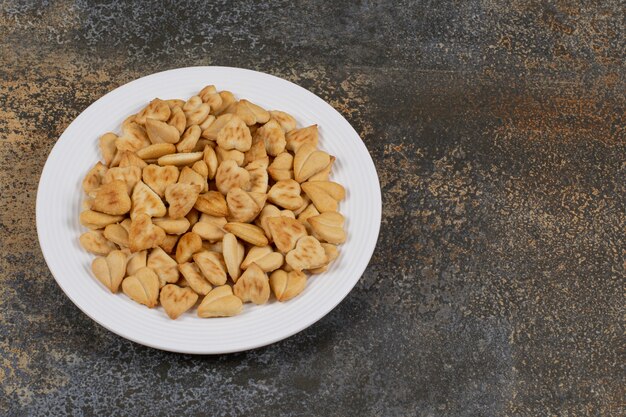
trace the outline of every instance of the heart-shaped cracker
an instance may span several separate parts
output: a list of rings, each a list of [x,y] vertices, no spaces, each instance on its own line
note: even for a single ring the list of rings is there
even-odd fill
[[[222,254],[215,252],[204,250],[193,255],[194,261],[206,279],[213,285],[224,285],[227,279],[226,268]]]
[[[245,99],[243,99],[238,102],[234,104],[234,113],[240,117],[244,120],[246,124],[250,126],[259,123],[263,124],[267,122],[270,116],[268,112],[264,109],[257,105]]]
[[[334,156],[330,156],[330,159],[328,165],[323,169],[317,173],[313,175],[308,178],[308,181],[312,182],[315,181],[329,181],[329,179],[333,164],[336,159]]]
[[[224,217],[228,215],[228,208],[226,200],[223,194],[219,192],[215,191],[211,191],[199,195],[194,206],[194,208],[200,212],[205,213],[212,216],[219,217]]]
[[[123,216],[116,216],[98,212],[90,210],[86,210],[80,213],[79,218],[80,224],[91,229],[101,229],[105,227],[110,224],[117,223],[123,220]]]
[[[217,171],[218,166],[218,162],[216,154],[214,150],[211,146],[205,146],[203,153],[203,160],[208,168],[208,179],[214,179]]]
[[[256,218],[255,223],[264,230],[265,234],[269,241],[272,241],[272,237],[271,232],[268,225],[268,219],[272,217],[278,217],[282,216],[287,217],[292,217],[293,213],[287,210],[282,211],[275,206],[270,204],[267,204]]]
[[[233,295],[232,288],[228,285],[224,285],[215,288],[208,293],[199,306],[197,310],[198,316],[203,318],[214,317],[228,317],[236,315],[242,311],[243,305],[241,299]]]
[[[285,112],[276,110],[269,111],[271,119],[276,120],[280,125],[282,129],[285,133],[292,131],[296,128],[296,120],[292,116]]]
[[[282,180],[276,182],[270,189],[268,196],[269,201],[281,207],[291,210],[295,210],[301,207],[303,203],[301,195],[300,196],[301,191],[300,184],[294,180]]]
[[[243,190],[240,188],[236,187],[230,189],[226,197],[227,204],[228,206],[229,220],[240,222],[250,222],[259,214],[265,202],[265,194],[261,195],[254,193],[250,193]]]
[[[174,252],[174,248],[176,245],[180,237],[180,235],[168,235],[170,234],[166,235],[162,243],[159,245],[166,253],[171,254]]]
[[[193,254],[202,250],[202,241],[200,237],[196,234],[192,232],[186,233],[179,239],[176,250],[176,261],[180,264],[184,263],[188,261],[192,258]]]
[[[182,105],[173,107],[171,113],[170,118],[167,123],[171,126],[175,127],[179,133],[179,135],[182,135],[185,129],[186,125],[186,117],[182,109]]]
[[[117,249],[116,245],[112,242],[108,240],[104,237],[103,232],[99,230],[92,230],[83,234],[79,237],[79,241],[82,247],[88,251],[97,255],[106,255],[112,251]]]
[[[217,217],[208,215],[203,213],[200,219],[193,227],[192,231],[200,236],[204,240],[212,242],[221,241],[224,235],[224,232],[222,228],[227,222],[226,218],[222,217]]]
[[[139,270],[147,266],[147,250],[143,250],[135,253],[131,252],[130,249],[124,249],[123,252],[127,255],[126,274],[128,276],[133,275]]]
[[[93,210],[112,215],[121,215],[127,213],[131,208],[131,200],[128,194],[126,184],[124,181],[116,180],[102,185],[97,191],[92,206]]]
[[[294,160],[294,178],[297,182],[302,183],[314,175],[320,172],[326,168],[330,162],[330,156],[325,152],[318,150],[313,146],[309,144],[302,144],[295,155]]]
[[[285,258],[287,264],[297,271],[318,268],[327,263],[327,257],[324,249],[316,238],[312,236],[305,236],[298,240],[295,248],[288,253]]]
[[[265,234],[269,241],[272,241],[271,233],[269,230],[267,223],[267,220],[272,217],[280,217],[280,210],[275,206],[271,204],[267,204],[261,211],[255,220],[255,224],[263,229]]]
[[[208,191],[208,184],[206,178],[204,177],[193,169],[189,167],[183,167],[180,172],[178,183],[195,184],[200,187],[200,192],[204,192]],[[195,163],[197,164],[199,163],[204,164],[204,161],[199,161]]]
[[[339,244],[345,242],[346,238],[346,234],[343,228],[344,216],[337,212],[326,212],[319,215],[311,217],[307,220],[311,228],[313,236],[322,241],[335,244]]]
[[[290,211],[294,214],[294,218],[296,218],[300,213],[306,209],[306,208],[311,202],[307,195],[303,193],[304,194],[301,194],[302,199],[302,203],[300,207]]]
[[[107,172],[107,167],[100,162],[97,162],[91,169],[87,174],[84,179],[82,185],[85,193],[89,194],[98,189],[101,185]]]
[[[167,234],[174,235],[180,235],[186,232],[190,228],[190,224],[189,220],[185,217],[174,219],[170,217],[164,217],[160,218],[152,218],[153,223],[163,229]]]
[[[152,100],[149,104],[136,115],[134,121],[140,124],[146,124],[148,119],[151,119],[161,121],[166,121],[170,118],[171,110],[168,103],[158,98]]]
[[[247,193],[255,200],[255,201],[259,207],[264,207],[265,204],[267,200],[267,194],[263,193],[255,192],[251,192],[251,191]]]
[[[236,149],[241,152],[245,152],[249,150],[252,142],[252,138],[249,129],[242,119],[234,115],[218,133],[216,139],[218,146],[226,150]]]
[[[333,211],[337,211],[338,207],[338,202],[342,200],[345,196],[345,189],[340,184],[329,181],[309,181],[302,184],[302,189],[321,213]]]
[[[227,125],[234,116],[233,114],[223,114],[225,115],[218,116],[213,123],[210,124],[207,128],[203,130],[201,136],[206,139],[216,142],[218,133],[220,132],[222,128]]]
[[[170,184],[165,191],[165,198],[169,205],[168,213],[170,218],[175,219],[184,217],[194,206],[201,190],[201,186],[197,184],[192,184],[182,183]]]
[[[292,210],[282,209],[284,210],[280,210],[280,216],[285,217],[291,218],[292,219],[296,219],[296,216]]]
[[[284,259],[283,255],[278,252],[274,252],[271,246],[253,246],[249,251],[241,265],[241,268],[245,270],[253,263],[257,264],[264,272],[270,272],[280,268],[283,263]]]
[[[120,224],[110,224],[105,227],[103,234],[105,238],[121,247],[125,248],[129,246],[128,231]]]
[[[217,91],[214,85],[207,85],[197,94],[202,100],[205,103],[209,104],[213,112],[216,109],[221,107],[222,103],[222,98]]]
[[[252,263],[238,279],[233,288],[234,294],[244,302],[252,302],[258,305],[266,303],[269,299],[270,291],[269,280],[266,273],[256,264]]]
[[[269,166],[267,171],[274,181],[288,180],[294,178],[293,169],[293,156],[288,152],[284,152],[275,157],[275,158]]]
[[[212,288],[211,284],[207,281],[196,264],[192,262],[188,262],[178,265],[179,270],[192,290],[199,294],[206,295]]]
[[[117,149],[115,143],[117,139],[117,135],[111,132],[107,132],[99,138],[99,148],[105,162],[105,165],[110,166],[115,156]]]
[[[244,165],[247,165],[254,161],[262,159],[267,159],[269,164],[269,158],[267,158],[267,151],[266,153],[264,141],[260,140],[254,139],[250,148],[244,155]]]
[[[174,111],[174,108],[178,107],[182,109],[185,103],[185,101],[181,99],[166,99],[162,101],[165,101],[172,111]],[[171,115],[170,118],[171,120]]]
[[[322,266],[317,268],[311,269],[308,271],[314,274],[322,273],[326,271],[331,263],[339,256],[339,250],[335,245],[327,243],[321,243],[322,247],[323,247],[327,257],[327,262]]]
[[[278,250],[285,254],[292,250],[295,246],[297,241],[301,238],[307,235],[306,229],[301,223],[294,219],[280,216],[282,217],[271,217],[267,219],[267,224],[275,244]]]
[[[340,201],[345,198],[345,189],[342,185],[335,182],[329,181],[314,181],[310,180],[306,182],[310,185],[315,186],[323,190],[335,200]]]
[[[143,169],[147,164],[143,159],[139,158],[135,152],[125,151],[121,151],[121,155],[118,167],[123,168],[129,166],[136,166]]]
[[[133,121],[129,121],[124,123],[122,127],[122,135],[116,139],[116,148],[120,151],[128,151],[135,152],[151,144],[151,142],[146,132],[142,126]]]
[[[186,123],[187,127],[194,125],[199,125],[208,117],[210,110],[210,105],[203,102],[199,96],[193,96],[185,103],[182,109],[185,114],[186,118]]]
[[[224,114],[231,114],[235,115],[236,111],[238,106],[239,100],[235,99],[229,106],[225,107],[224,111]]]
[[[134,187],[132,195],[132,201],[131,218],[135,218],[138,214],[146,214],[152,217],[162,217],[166,215],[167,211],[165,206],[159,195],[144,183],[140,181]]]
[[[176,152],[176,146],[170,143],[156,143],[151,145],[137,151],[137,156],[143,160],[152,159],[158,159],[164,155],[168,155],[172,153]]]
[[[159,280],[156,274],[150,268],[144,267],[135,272],[135,274],[127,277],[122,281],[122,289],[125,294],[133,300],[150,308],[154,307],[158,304],[159,288]]]
[[[251,125],[256,124],[262,124],[267,123],[270,119],[270,113],[266,110],[260,106],[249,101],[245,99],[241,99],[243,100],[239,100],[239,106],[243,105],[247,106],[249,111],[254,114],[255,120]]]
[[[285,134],[281,126],[277,121],[272,119],[255,131],[255,140],[263,141],[267,155],[276,156],[285,151],[286,143]]]
[[[165,237],[165,232],[159,227],[153,224],[149,215],[141,213],[133,218],[129,233],[129,249],[133,252],[137,252],[143,250],[157,247],[162,243]]]
[[[235,222],[231,222],[224,225],[224,229],[226,232],[234,234],[238,238],[255,246],[264,246],[268,244],[268,240],[265,235],[263,230],[259,227],[252,224],[247,223]]]
[[[159,279],[160,288],[169,283],[174,283],[178,281],[179,277],[178,265],[176,261],[169,256],[162,248],[158,247],[152,250],[148,256],[147,261],[147,267],[151,268],[157,275]]]
[[[301,293],[305,288],[307,279],[306,274],[300,271],[293,271],[287,272],[283,270],[276,270],[271,275],[269,279],[270,286],[277,300],[280,302],[288,301]]]
[[[250,188],[250,174],[246,169],[239,167],[235,161],[229,160],[222,162],[218,167],[215,178],[217,188],[222,194],[226,195],[230,189],[237,187],[247,190]]]
[[[267,157],[253,161],[244,168],[250,173],[250,191],[264,194],[267,193],[269,179],[267,171],[269,160],[270,159]]]
[[[183,134],[180,140],[176,146],[178,152],[182,152],[183,153],[188,152],[192,152],[201,135],[201,128],[197,125],[190,125]]]
[[[142,171],[139,167],[135,166],[129,166],[121,168],[119,167],[110,168],[104,175],[102,182],[104,184],[106,184],[116,180],[120,180],[126,183],[127,188],[127,192],[130,194],[134,188],[137,182],[141,180]]]
[[[207,181],[209,174],[209,170],[208,165],[203,161],[205,160],[200,160],[193,164],[191,168],[192,170],[203,178],[204,182],[204,186],[203,191],[208,191],[208,186]],[[182,169],[185,170],[186,166]],[[180,181],[183,182],[189,182],[187,181]]]
[[[315,205],[311,203],[298,215],[297,220],[301,222],[307,229],[308,232],[310,229],[310,225],[309,225],[307,220],[311,217],[316,216],[320,214],[318,210],[316,209]]]
[[[96,257],[92,263],[92,271],[98,280],[108,288],[113,293],[117,292],[120,285],[126,273],[126,256],[121,250],[113,250],[105,257]]]
[[[176,183],[179,177],[179,170],[174,166],[161,166],[150,164],[143,169],[143,182],[151,188],[158,196],[163,197],[165,194],[165,190],[168,185]]]
[[[187,165],[191,165],[203,158],[203,154],[202,150],[197,152],[179,153],[161,156],[157,161],[158,165],[162,166],[171,165],[179,167]]]
[[[292,130],[286,134],[286,141],[287,143],[286,148],[289,150],[297,153],[298,149],[304,144],[309,144],[317,148],[318,144],[318,129],[317,125],[312,125],[304,128]]]
[[[148,119],[146,122],[146,132],[151,143],[155,144],[160,143],[168,143],[173,144],[177,143],[180,139],[180,133],[177,127],[169,124],[165,122],[153,119]]]
[[[243,166],[245,159],[245,154],[235,149],[230,150],[226,150],[218,146],[215,150],[218,162],[218,164],[222,164],[222,162],[226,161],[231,160],[236,162],[238,166]]]
[[[222,241],[222,248],[224,260],[229,274],[233,282],[237,282],[241,272],[240,266],[244,258],[245,250],[244,246],[238,241],[234,234],[226,233]]]
[[[215,115],[219,115],[223,113],[228,107],[237,101],[235,97],[232,92],[228,91],[220,91],[219,94],[222,100],[222,104],[218,107],[213,109]]]
[[[200,127],[201,131],[201,132],[208,128],[209,126],[215,122],[216,118],[217,117],[213,115],[209,115],[202,123],[198,125]],[[205,143],[205,145],[211,141],[205,139],[201,139],[207,141],[207,143]],[[204,148],[204,144],[203,146],[198,150],[203,150]]]
[[[160,301],[167,315],[172,319],[176,319],[185,312],[195,305],[198,298],[198,295],[190,288],[182,288],[176,285],[171,284],[167,284],[160,290]]]
[[[214,95],[218,95],[219,97],[219,94],[215,86],[216,85],[205,85],[207,86],[203,87],[197,95],[201,98],[203,102],[207,102],[208,99]],[[220,103],[221,101],[221,96],[220,98]]]
[[[205,213],[200,213],[200,216],[198,222],[201,223],[203,222],[216,224],[220,229],[223,225],[227,223],[227,222],[226,218],[222,217],[213,216]]]

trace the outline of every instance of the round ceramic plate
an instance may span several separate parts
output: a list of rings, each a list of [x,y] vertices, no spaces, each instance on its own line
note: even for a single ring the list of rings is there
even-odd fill
[[[161,72],[136,80],[118,88],[99,99],[78,116],[63,133],[51,152],[43,170],[38,190],[36,216],[39,241],[46,261],[57,282],[70,299],[85,313],[102,326],[127,339],[155,348],[183,353],[212,354],[241,351],[266,345],[286,338],[313,324],[329,312],[350,292],[365,270],[376,244],[381,220],[381,197],[378,177],[370,155],[357,133],[339,113],[316,95],[288,81],[266,74],[248,70],[224,67],[192,67]],[[84,194],[80,185],[86,173],[100,158],[97,143],[100,135],[109,131],[119,132],[120,125],[126,117],[139,111],[153,98],[188,98],[208,84],[214,84],[220,90],[230,90],[239,98],[245,98],[267,109],[283,110],[295,116],[299,127],[318,124],[320,135],[320,148],[337,157],[331,179],[340,183],[347,189],[346,197],[339,209],[346,219],[347,240],[340,248],[340,256],[325,273],[309,277],[305,291],[297,297],[283,304],[273,300],[262,306],[246,304],[243,312],[236,317],[204,319],[196,317],[194,308],[176,320],[170,320],[160,307],[149,309],[131,300],[123,294],[113,294],[91,275],[90,265],[94,257],[79,246],[78,237],[86,230],[78,223]]]

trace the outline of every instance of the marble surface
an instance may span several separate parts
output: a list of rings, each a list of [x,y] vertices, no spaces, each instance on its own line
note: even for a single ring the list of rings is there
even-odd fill
[[[626,265],[626,164],[624,38],[623,4],[616,0],[600,2],[462,1],[206,2],[21,2],[10,0],[0,3],[0,231],[0,416],[152,415],[365,416],[624,415],[624,281]],[[264,71],[298,83],[324,98],[342,113],[362,136],[378,168],[383,195],[383,216],[378,248],[358,285],[338,307],[314,326],[280,343],[241,354],[199,357],[161,352],[123,340],[95,324],[66,298],[51,276],[38,246],[34,220],[37,182],[46,157],[65,127],[90,103],[117,86],[149,73],[190,65],[229,65]]]

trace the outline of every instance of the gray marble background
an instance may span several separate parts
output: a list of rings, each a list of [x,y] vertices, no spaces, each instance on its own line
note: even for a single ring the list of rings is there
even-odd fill
[[[206,415],[217,416],[543,416],[624,415],[624,283],[626,260],[625,27],[622,1],[403,1],[165,2],[7,1],[0,3],[0,388],[0,416],[139,416]],[[371,264],[351,294],[324,319],[303,332],[271,346],[239,354],[199,357],[162,352],[122,340],[91,321],[66,298],[51,276],[38,247],[34,219],[36,188],[46,156],[66,126],[93,101],[117,86],[153,72],[190,65],[228,65],[264,71],[298,83],[327,100],[353,124],[368,147],[379,171],[384,203],[381,233]]]

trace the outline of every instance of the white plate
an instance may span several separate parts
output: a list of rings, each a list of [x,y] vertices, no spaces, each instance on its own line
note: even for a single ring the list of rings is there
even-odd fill
[[[313,324],[329,312],[350,292],[365,270],[376,244],[381,220],[381,197],[378,177],[370,155],[357,133],[337,111],[316,95],[288,81],[266,74],[243,69],[223,67],[191,67],[162,72],[141,78],[116,89],[99,99],[78,116],[60,137],[50,154],[43,170],[38,189],[36,215],[39,240],[46,261],[57,282],[70,299],[84,312],[102,326],[127,339],[155,348],[183,353],[212,354],[241,351],[266,345],[286,338]],[[312,276],[302,294],[286,303],[271,302],[261,306],[246,305],[242,314],[232,318],[202,319],[195,316],[195,309],[174,321],[169,319],[161,308],[149,309],[134,302],[122,294],[113,295],[91,275],[90,266],[94,257],[79,246],[78,237],[85,231],[78,222],[83,196],[81,183],[84,176],[100,157],[97,147],[97,137],[108,131],[119,131],[120,124],[127,116],[138,111],[153,98],[189,98],[207,84],[215,84],[219,90],[231,90],[237,97],[249,99],[267,109],[283,110],[293,115],[301,127],[317,123],[320,130],[320,147],[336,157],[332,179],[344,185],[348,195],[339,208],[346,218],[347,241],[340,247],[340,256],[326,273]]]

